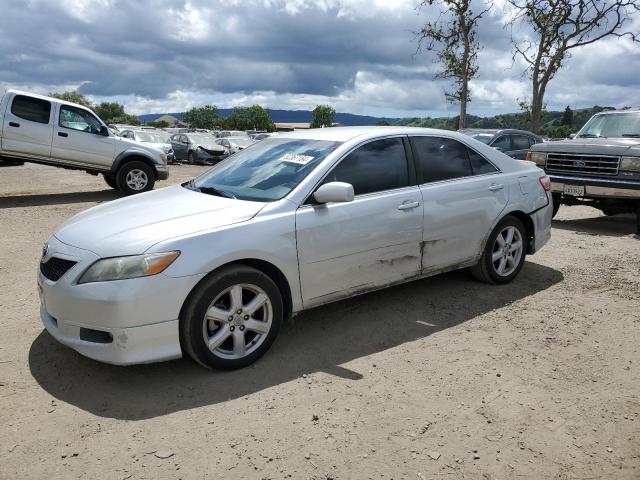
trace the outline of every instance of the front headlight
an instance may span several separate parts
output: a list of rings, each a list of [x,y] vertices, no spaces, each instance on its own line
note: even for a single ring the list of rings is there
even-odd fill
[[[166,164],[168,160],[168,155],[164,154],[161,154],[160,156],[160,160],[164,163]]]
[[[529,152],[527,156],[527,160],[529,160],[533,162],[538,165],[544,166],[546,163],[546,153],[540,152]]]
[[[138,255],[108,258],[98,260],[89,267],[80,278],[78,284],[86,283],[118,280],[135,278],[154,275],[163,272],[180,254],[179,250],[169,252]]]
[[[620,164],[620,170],[635,171],[640,171],[640,157],[622,157]]]

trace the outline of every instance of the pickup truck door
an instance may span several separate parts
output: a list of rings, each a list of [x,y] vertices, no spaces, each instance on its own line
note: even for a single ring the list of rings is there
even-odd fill
[[[115,139],[111,135],[105,136],[100,134],[100,127],[104,124],[88,110],[68,105],[59,105],[58,120],[55,124],[51,152],[51,157],[62,161],[85,166],[93,166],[103,169],[109,169],[113,163],[115,152]]]
[[[42,159],[49,159],[51,151],[54,111],[52,103],[46,100],[19,94],[16,94],[8,99],[2,127],[2,152],[8,154],[15,154],[21,157],[36,157]]]

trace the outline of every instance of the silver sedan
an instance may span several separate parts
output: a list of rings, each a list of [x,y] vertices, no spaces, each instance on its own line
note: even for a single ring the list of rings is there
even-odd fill
[[[309,308],[389,286],[468,266],[475,277],[488,283],[503,284],[517,277],[527,254],[533,254],[549,240],[552,209],[549,178],[534,163],[515,160],[471,138],[454,132],[402,127],[345,127],[292,132],[263,140],[235,154],[190,182],[99,205],[71,218],[46,242],[38,273],[42,323],[54,338],[91,358],[119,365],[174,359],[186,354],[206,367],[237,368],[251,364],[270,348],[285,318]]]

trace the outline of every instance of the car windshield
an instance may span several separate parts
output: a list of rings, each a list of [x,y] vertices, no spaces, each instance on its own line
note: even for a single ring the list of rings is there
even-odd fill
[[[134,136],[135,136],[136,141],[142,142],[155,143],[168,143],[168,136],[164,135],[154,132],[146,132],[143,131],[139,132],[135,132]]]
[[[470,134],[471,137],[483,143],[487,144],[494,138],[494,134],[482,133],[477,133],[473,134]]]
[[[580,138],[621,138],[625,137],[636,138],[640,138],[640,112],[634,112],[632,113],[611,113],[596,115],[590,119],[588,123],[581,129],[577,136]]]
[[[254,142],[249,138],[228,138],[228,141],[233,144],[243,147],[246,147],[252,144]]]
[[[269,202],[283,198],[294,188],[325,158],[339,146],[340,142],[313,140],[277,138],[279,139],[266,139],[236,153],[195,179],[189,186],[204,192],[246,200]]]
[[[215,137],[211,135],[205,134],[190,134],[189,137],[191,141],[191,143],[201,143],[210,144],[215,142]]]

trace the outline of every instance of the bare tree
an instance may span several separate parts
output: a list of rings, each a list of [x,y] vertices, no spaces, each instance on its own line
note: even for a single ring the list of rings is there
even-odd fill
[[[532,130],[537,133],[541,130],[545,91],[549,83],[571,55],[572,50],[594,43],[607,37],[619,37],[628,36],[634,41],[640,41],[640,37],[637,32],[632,32],[625,29],[631,14],[640,10],[640,0],[507,0],[507,4],[515,11],[510,23],[514,48],[513,61],[521,57],[527,65],[526,71],[532,80],[532,95],[528,107]],[[522,23],[529,25],[535,34],[533,39],[519,40],[514,37],[514,26]]]
[[[445,93],[446,99],[451,102],[460,102],[459,128],[466,128],[466,119],[467,105],[471,100],[469,82],[476,77],[478,72],[477,57],[481,47],[476,38],[476,33],[478,22],[492,7],[491,1],[484,10],[476,14],[471,9],[472,0],[424,0],[419,3],[418,8],[437,5],[446,10],[440,12],[440,16],[434,21],[427,22],[417,35],[419,39],[419,50],[423,48],[429,51],[434,51],[438,62],[442,64],[442,70],[436,74],[436,78],[453,79],[454,89]]]

